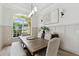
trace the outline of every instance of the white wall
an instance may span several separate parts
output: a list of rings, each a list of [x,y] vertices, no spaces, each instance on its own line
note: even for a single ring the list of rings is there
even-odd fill
[[[2,17],[2,7],[0,3],[0,26],[2,23],[2,19],[1,21]]]
[[[3,23],[2,25],[11,26],[13,25],[13,20],[14,20],[13,16],[15,16],[16,14],[23,14],[28,16],[29,12],[27,11],[27,9],[25,10],[25,9],[21,9],[20,8],[19,9],[17,7],[15,8],[15,7],[11,7],[10,3],[9,5],[5,5],[3,6],[3,18],[4,20],[2,21]],[[37,14],[36,14],[32,16],[32,25],[33,25],[33,27],[37,27],[36,23],[37,24]],[[10,6],[9,5],[10,5]]]
[[[34,16],[33,14],[32,21],[32,35],[33,37],[37,37],[37,33],[38,27],[37,29],[38,25],[38,16],[37,12]]]
[[[63,18],[59,18],[59,23],[55,24],[51,24],[47,25],[51,30],[51,32],[55,32],[59,33],[61,38],[62,38],[61,41],[61,48],[63,49],[71,52],[79,55],[79,4],[75,3],[69,3],[71,4],[65,3],[61,4],[63,3],[55,5],[55,8],[61,8],[59,9],[63,8],[64,10],[64,14]],[[40,20],[40,19],[39,18],[38,23],[39,27],[38,25],[39,28],[41,23]],[[47,10],[48,13],[51,9],[49,11]],[[43,16],[42,14],[41,16]],[[52,12],[53,12],[53,11],[52,10]],[[42,13],[43,13],[43,12],[42,11]],[[39,14],[39,16],[40,16],[40,15]]]
[[[38,16],[39,16],[38,20],[39,18],[38,22],[38,26],[40,26],[41,22],[40,19],[41,21],[42,16],[45,16],[43,15],[47,13],[45,12],[50,12],[50,10],[52,14],[53,13],[53,9],[58,9],[56,8],[63,9],[64,9],[64,14],[66,14],[62,17],[64,18],[60,18],[59,23],[55,24],[51,24],[54,25],[63,25],[74,24],[79,23],[79,19],[78,21],[79,17],[79,4],[77,3],[68,3],[70,4],[66,3],[60,3],[56,4],[54,6],[50,7],[48,7],[48,8],[43,10],[42,12],[41,10],[41,14],[40,12]],[[49,26],[51,26],[50,23]]]
[[[49,26],[49,27],[51,31],[51,32],[55,32],[59,34],[61,38],[61,42],[60,47],[61,48],[63,49],[71,52],[79,55],[79,39],[78,41],[79,37],[79,24],[72,24],[74,25],[70,24],[72,25],[63,25],[53,26]]]
[[[1,7],[0,10],[0,39],[2,39],[2,41],[0,41],[0,46],[2,42],[2,46],[5,45],[9,44],[10,42],[11,44],[12,35],[13,31],[12,33],[13,30],[12,27],[14,19],[13,20],[13,16],[14,16],[18,13],[20,13],[25,14],[26,12],[26,11],[15,9],[17,8],[13,8],[6,5],[0,5],[2,8]],[[1,10],[2,9],[2,12]]]
[[[2,19],[1,22],[2,20],[1,24],[2,28],[2,33],[4,34],[0,34],[3,36],[1,36],[3,41],[3,45],[7,45],[7,44],[11,43],[12,35],[13,31],[12,33],[13,30],[12,27],[14,19],[13,16],[15,16],[17,14],[23,14],[28,15],[28,12],[27,11],[22,9],[22,10],[12,7],[8,5],[3,5],[2,8],[2,12],[1,17],[2,15]],[[34,36],[36,36],[36,32],[37,33],[36,31],[37,27],[36,29],[37,25],[36,26],[37,22],[36,19],[37,21],[36,16],[35,14],[32,18],[32,23],[33,31],[32,29],[33,35]],[[7,34],[8,34],[8,35],[7,36]]]
[[[12,26],[13,24],[14,19],[13,16],[15,16],[17,14],[26,14],[28,13],[24,10],[18,10],[17,8],[13,8],[6,5],[6,7],[4,4],[3,9],[3,24],[1,25],[8,26]]]
[[[59,4],[59,8],[63,8],[64,10],[64,14],[65,14],[63,18],[59,20],[61,21],[62,19],[62,22],[60,23],[67,24],[79,23],[79,4],[78,3],[74,3],[68,4],[69,3],[65,4]]]
[[[1,27],[2,19],[2,8],[0,4],[0,49],[1,51],[2,43],[2,31]]]

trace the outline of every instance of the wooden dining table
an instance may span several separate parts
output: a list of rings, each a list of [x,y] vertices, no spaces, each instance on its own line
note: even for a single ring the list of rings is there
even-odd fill
[[[20,39],[30,52],[32,56],[33,55],[36,54],[34,53],[42,49],[47,47],[48,43],[48,40],[39,38],[27,39],[29,37],[25,36],[19,36]]]

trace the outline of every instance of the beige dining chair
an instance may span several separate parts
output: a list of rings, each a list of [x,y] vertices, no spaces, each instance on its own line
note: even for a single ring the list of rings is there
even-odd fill
[[[57,53],[59,48],[60,42],[60,38],[54,38],[50,40],[49,41],[46,52],[46,56],[57,56]]]
[[[60,43],[60,38],[54,38],[50,40],[49,39],[48,45],[46,50],[47,51],[43,53],[43,50],[42,53],[43,55],[42,55],[39,53],[34,55],[37,56],[44,56],[44,55],[49,56],[57,56],[58,51]],[[46,54],[44,54],[44,53],[45,53]]]

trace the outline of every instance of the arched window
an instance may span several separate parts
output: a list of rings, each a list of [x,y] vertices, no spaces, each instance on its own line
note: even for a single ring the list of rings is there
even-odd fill
[[[13,23],[13,37],[17,37],[21,35],[31,35],[32,33],[32,24],[31,26],[32,21],[31,18],[27,17],[24,15],[17,15],[13,18],[15,19]]]

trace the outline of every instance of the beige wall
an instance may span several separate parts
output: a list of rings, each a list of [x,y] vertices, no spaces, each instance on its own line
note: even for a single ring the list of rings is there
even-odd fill
[[[2,46],[3,46],[13,43],[11,42],[15,40],[11,40],[13,39],[12,34],[13,36],[13,31],[11,26],[0,26],[0,27],[2,30]],[[32,27],[32,33],[33,37],[37,37],[37,32],[38,28],[36,27]],[[16,41],[17,41],[17,40],[16,39]]]
[[[4,45],[2,46],[7,45],[11,43],[12,35],[12,27],[10,26],[1,26],[2,30],[2,45]]]
[[[2,28],[0,26],[0,51],[2,47]]]

